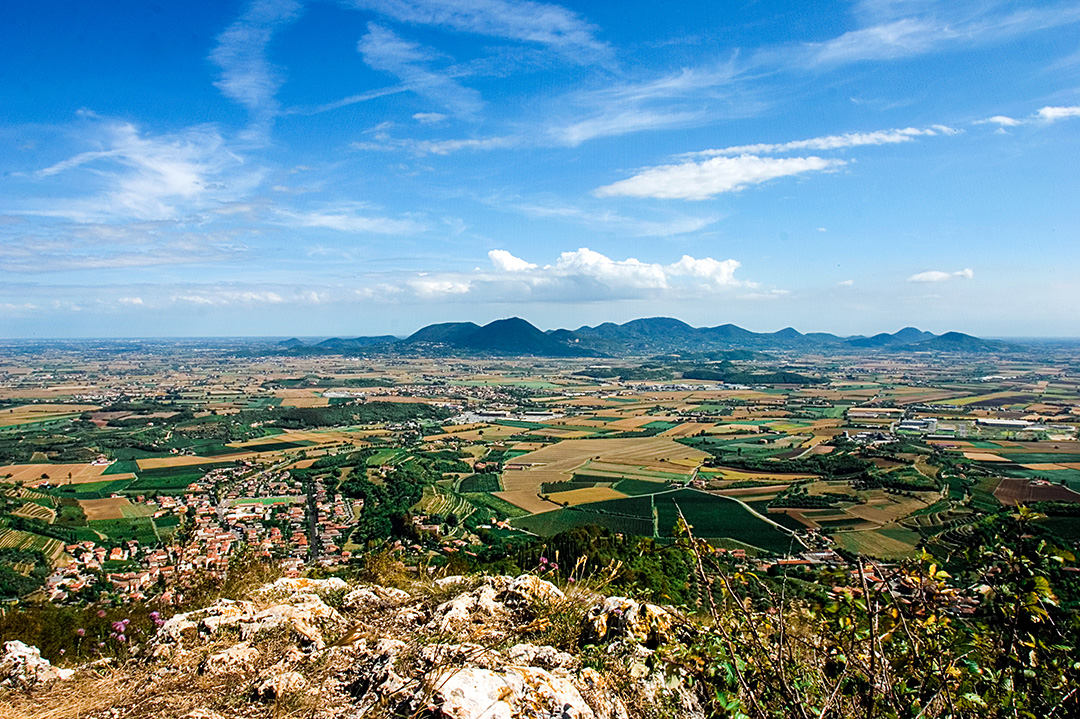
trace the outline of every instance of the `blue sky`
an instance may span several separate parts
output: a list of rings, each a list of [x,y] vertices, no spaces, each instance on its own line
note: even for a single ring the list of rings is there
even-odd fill
[[[666,314],[700,326],[734,322],[751,329],[877,333],[908,325],[992,336],[1080,336],[1080,3],[916,0],[545,3],[526,0],[382,0],[147,3],[41,1],[0,6],[0,337],[406,334],[429,322],[522,316],[547,329]]]

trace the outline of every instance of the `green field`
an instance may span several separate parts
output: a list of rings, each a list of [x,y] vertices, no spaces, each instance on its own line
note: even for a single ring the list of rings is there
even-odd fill
[[[1080,462],[1080,454],[1052,453],[999,453],[999,455],[1012,461],[1019,464],[1041,464],[1064,463],[1075,463]]]
[[[118,474],[136,473],[138,470],[137,462],[133,460],[119,460],[114,462],[106,468],[102,474],[103,476],[107,475]]]
[[[370,456],[366,461],[367,466],[393,465],[399,462],[404,458],[408,456],[408,451],[400,449],[389,448],[387,449],[380,449]]]
[[[1061,483],[1072,489],[1076,490],[1080,489],[1080,470],[1070,469],[1046,470],[1015,469],[1007,467],[1002,470],[1002,473],[1009,477],[1033,479],[1034,478],[1045,479],[1053,483]]]
[[[481,510],[487,510],[489,515],[494,514],[501,519],[509,519],[528,515],[527,511],[500,498],[490,494],[484,493],[469,493],[463,495],[469,502]]]
[[[514,520],[514,525],[543,536],[549,536],[578,526],[595,525],[606,527],[613,531],[644,536],[652,536],[654,510],[657,519],[656,528],[661,537],[674,537],[680,509],[697,537],[704,538],[729,538],[774,554],[784,554],[802,547],[791,535],[756,516],[736,500],[689,489],[682,489],[654,494],[590,503]]]
[[[144,545],[154,545],[160,540],[155,530],[153,520],[148,517],[97,520],[90,520],[88,524],[89,528],[107,536],[111,540],[116,543],[133,539]]]
[[[1039,521],[1039,524],[1048,529],[1062,539],[1074,545],[1080,544],[1080,517],[1056,516],[1052,516]]]
[[[673,536],[679,508],[692,528],[695,535],[704,538],[727,537],[755,546],[772,553],[781,554],[803,550],[802,545],[790,535],[756,516],[736,500],[690,489],[683,489],[654,496],[656,503],[659,530],[662,535]]]
[[[633,478],[628,478],[620,481],[612,487],[616,490],[632,497],[642,495],[651,494],[666,490],[666,484],[661,481],[651,481]]]
[[[462,479],[459,485],[459,491],[466,493],[481,493],[502,491],[501,481],[499,475],[491,473],[484,473],[471,475]]]
[[[603,526],[614,532],[643,536],[653,536],[653,524],[651,519],[583,511],[578,508],[567,508],[515,519],[512,523],[514,526],[542,536],[549,536],[581,526]]]
[[[128,479],[112,480],[69,485],[54,488],[51,492],[57,496],[78,499],[98,499],[108,497],[114,493],[122,491],[132,484],[136,480]]]

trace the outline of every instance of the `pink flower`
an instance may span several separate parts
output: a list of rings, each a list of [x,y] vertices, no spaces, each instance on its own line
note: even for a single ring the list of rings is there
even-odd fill
[[[81,628],[77,628],[75,632],[77,636],[81,637],[85,636],[85,629]]]
[[[125,642],[126,638],[124,634],[120,634],[117,636],[117,640],[121,642]]]
[[[103,618],[107,615],[106,614],[105,610],[98,610],[97,615],[98,618]]]
[[[576,580],[572,577],[568,578],[568,580],[569,583],[574,583],[575,581]]]
[[[548,563],[548,559],[545,557],[541,557],[539,561],[540,561],[540,564],[546,564]]]

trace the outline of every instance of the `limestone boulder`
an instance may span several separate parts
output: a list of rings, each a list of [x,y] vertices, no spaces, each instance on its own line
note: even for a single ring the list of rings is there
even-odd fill
[[[622,597],[613,596],[605,598],[592,607],[586,617],[581,640],[587,644],[598,644],[617,639],[630,639],[641,643],[650,648],[654,648],[666,642],[674,640],[681,623],[678,616],[663,607]]]
[[[23,688],[27,688],[57,680],[67,680],[74,674],[73,670],[53,666],[48,660],[41,657],[40,650],[36,647],[27,645],[20,641],[9,641],[4,643],[3,653],[0,657],[0,686]]]

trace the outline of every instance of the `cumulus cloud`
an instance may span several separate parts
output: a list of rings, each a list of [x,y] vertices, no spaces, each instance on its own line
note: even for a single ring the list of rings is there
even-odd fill
[[[519,272],[527,270],[536,269],[537,265],[516,257],[506,250],[497,249],[489,251],[488,256],[492,263],[498,271],[505,272]]]
[[[927,271],[915,274],[909,277],[906,281],[911,282],[925,283],[930,282],[940,282],[958,279],[972,279],[974,275],[972,268],[966,268],[955,272],[947,272],[935,270]]]
[[[782,158],[762,157],[750,154],[743,154],[733,157],[720,156],[699,162],[690,162],[648,168],[629,178],[595,189],[594,194],[599,197],[625,196],[670,199],[703,200],[723,193],[736,191],[777,178],[835,169],[846,164],[844,160],[830,159],[814,156]]]
[[[1047,106],[1040,109],[1028,117],[1020,119],[1002,115],[998,115],[977,121],[974,124],[995,124],[1001,128],[1010,127],[1016,127],[1035,123],[1050,124],[1065,119],[1080,117],[1080,106]]]
[[[733,259],[719,260],[710,257],[698,258],[687,255],[670,264],[646,262],[634,258],[616,259],[586,247],[562,252],[552,263],[541,265],[516,256],[507,250],[497,249],[487,253],[492,264],[489,269],[478,268],[472,273],[423,274],[403,284],[421,298],[468,294],[476,299],[494,301],[528,298],[533,301],[580,301],[592,299],[636,299],[663,295],[700,297],[701,293],[726,291],[734,288],[755,289],[757,283],[740,281],[734,276],[741,263]]]
[[[1038,118],[1048,122],[1052,122],[1063,119],[1068,118],[1080,117],[1080,106],[1053,107],[1049,106],[1040,109],[1037,113]]]

